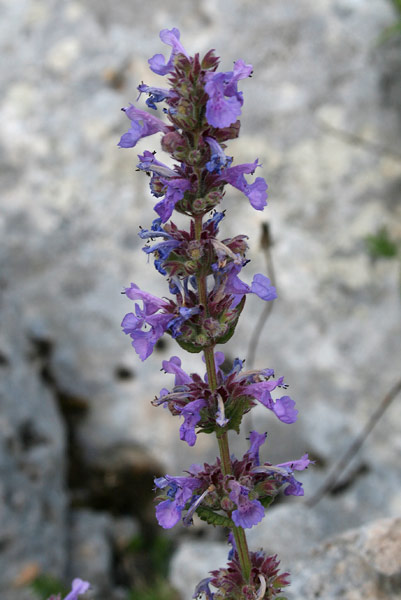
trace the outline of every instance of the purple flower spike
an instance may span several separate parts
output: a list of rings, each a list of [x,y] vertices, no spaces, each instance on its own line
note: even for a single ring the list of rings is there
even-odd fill
[[[161,54],[157,54],[148,60],[149,65],[151,70],[155,73],[163,76],[172,71],[174,67],[174,61],[176,54],[180,53],[188,57],[187,53],[180,42],[180,31],[176,28],[170,29],[172,30],[164,29],[160,33],[160,39],[165,43],[172,47],[172,51],[168,61],[166,64],[165,57]]]
[[[195,431],[195,427],[200,420],[201,419],[200,410],[206,406],[206,401],[203,399],[197,399],[185,405],[181,410],[181,414],[184,418],[184,422],[182,424],[180,428],[180,439],[187,442],[189,446],[194,446],[197,438]]]
[[[77,600],[79,595],[83,594],[89,589],[90,585],[89,583],[78,578],[77,578],[73,580],[72,585],[72,589],[70,593],[66,596],[64,600]]]
[[[255,182],[249,185],[245,179],[244,174],[250,174],[254,172],[257,167],[261,166],[257,159],[252,163],[246,163],[227,168],[220,174],[220,179],[228,183],[242,192],[247,196],[252,207],[258,210],[263,210],[267,203],[266,201],[267,197],[267,185],[264,179],[260,177],[256,178]]]
[[[237,527],[250,528],[260,522],[264,518],[265,512],[263,506],[258,500],[249,500],[249,490],[236,481],[231,481],[230,484],[232,490],[229,496],[232,501],[236,503],[237,509],[232,512],[232,519]]]
[[[139,139],[152,135],[160,131],[166,133],[169,131],[169,127],[158,118],[148,113],[137,108],[132,104],[128,107],[122,108],[122,109],[131,121],[131,129],[121,137],[120,142],[117,144],[122,148],[130,148],[135,146]]]

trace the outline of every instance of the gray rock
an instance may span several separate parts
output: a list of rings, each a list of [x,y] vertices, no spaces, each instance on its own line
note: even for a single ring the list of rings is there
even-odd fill
[[[111,591],[113,558],[111,538],[112,534],[112,517],[105,513],[96,513],[85,509],[73,511],[70,518],[69,542],[70,546],[69,579],[79,577],[91,583],[96,598],[107,597]]]
[[[65,485],[65,437],[64,428],[54,398],[47,387],[39,379],[34,356],[28,361],[26,354],[30,349],[19,328],[20,320],[20,309],[16,302],[14,307],[3,306],[1,317],[1,354],[6,358],[0,368],[0,545],[1,560],[0,579],[0,596],[6,600],[31,597],[30,592],[22,589],[42,573],[51,574],[55,577],[62,577],[67,562],[66,543],[66,509],[67,499]]]
[[[300,562],[293,573],[291,591],[289,599],[303,597],[307,600],[316,598],[354,600],[395,600],[401,597],[401,519],[397,518],[375,521],[360,529],[352,530],[333,539],[317,549],[307,560]]]

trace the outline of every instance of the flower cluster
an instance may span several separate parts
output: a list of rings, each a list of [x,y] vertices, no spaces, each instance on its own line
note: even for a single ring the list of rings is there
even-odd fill
[[[290,424],[298,418],[295,403],[285,392],[287,385],[268,368],[250,371],[244,369],[244,361],[237,358],[227,370],[224,354],[215,350],[216,345],[226,343],[233,335],[248,295],[252,293],[268,303],[277,297],[276,291],[266,274],[255,274],[249,285],[243,272],[249,261],[246,257],[248,244],[246,235],[220,239],[219,230],[226,211],[219,208],[228,185],[240,191],[254,209],[261,211],[267,204],[267,185],[263,177],[249,178],[261,165],[258,159],[238,165],[226,152],[226,142],[239,136],[243,96],[238,84],[252,74],[252,66],[241,60],[236,61],[231,71],[218,72],[219,60],[211,50],[202,58],[188,54],[181,43],[179,30],[173,29],[160,32],[161,40],[171,47],[170,57],[158,53],[148,60],[151,71],[167,79],[167,84],[160,88],[140,83],[138,100],[145,94],[147,111],[132,104],[122,109],[130,121],[130,129],[120,138],[120,148],[133,148],[141,139],[161,133],[161,147],[171,158],[170,166],[156,158],[156,152],[147,150],[138,155],[137,170],[147,173],[156,216],[148,229],[141,227],[139,235],[144,242],[143,252],[153,259],[157,272],[167,280],[169,297],[158,298],[133,283],[122,292],[134,303],[132,311],[123,318],[122,327],[142,361],[149,358],[162,335],[168,334],[185,350],[193,353],[202,352],[207,374],[188,373],[182,368],[180,357],[173,356],[161,364],[164,372],[175,376],[172,390],[163,388],[152,404],[167,407],[172,415],[181,416],[180,438],[190,446],[195,445],[198,433],[215,433],[219,441],[220,457],[212,464],[192,465],[182,477],[156,477],[157,500],[156,513],[159,524],[168,530],[182,520],[185,525],[191,524],[194,513],[206,522],[230,528],[233,548],[226,568],[215,571],[198,585],[194,597],[203,595],[206,599],[259,600],[276,597],[288,582],[288,574],[278,574],[278,558],[248,551],[244,530],[262,521],[267,507],[282,489],[286,495],[303,496],[302,484],[294,478],[294,472],[304,470],[311,463],[307,455],[298,460],[274,465],[260,462],[259,451],[267,436],[252,430],[248,449],[241,460],[229,454],[228,431],[240,432],[242,417],[258,403],[266,407],[283,423]],[[189,216],[189,228],[181,230],[171,219],[174,212]],[[163,102],[162,119],[155,115]]]
[[[271,392],[279,388],[286,389],[283,376],[273,380],[274,371],[270,369],[247,371],[242,371],[243,363],[240,359],[235,359],[231,369],[226,375],[220,367],[226,361],[223,352],[216,352],[214,356],[215,360],[217,385],[214,390],[210,390],[207,372],[203,379],[197,374],[187,374],[181,367],[181,360],[176,356],[162,362],[162,367],[165,372],[173,374],[175,378],[174,387],[170,393],[165,387],[161,391],[159,397],[154,400],[152,404],[167,406],[172,414],[184,417],[184,421],[180,428],[180,438],[192,446],[196,443],[196,435],[195,428],[206,433],[216,432],[220,433],[225,430],[233,429],[238,432],[242,417],[256,404],[255,399],[274,413],[280,421],[288,424],[295,422],[298,411],[294,408],[295,403],[287,394],[273,400]]]
[[[183,520],[184,524],[190,524],[192,516],[196,511],[201,518],[216,523],[220,521],[226,524],[232,519],[231,526],[251,528],[263,519],[267,507],[284,486],[284,495],[302,496],[304,492],[302,485],[293,475],[294,471],[301,471],[307,468],[311,462],[306,453],[301,459],[276,465],[267,462],[260,465],[259,449],[266,439],[267,435],[252,431],[250,435],[250,447],[241,460],[231,457],[232,465],[232,473],[223,476],[219,457],[212,466],[206,463],[202,466],[195,464],[189,468],[185,477],[172,477],[168,475],[155,479],[156,488],[163,491],[158,497],[156,513],[159,524],[166,529],[172,528],[181,520],[183,511],[187,511]]]

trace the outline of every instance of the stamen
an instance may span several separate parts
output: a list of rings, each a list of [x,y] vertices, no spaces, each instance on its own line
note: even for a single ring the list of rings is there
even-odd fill
[[[222,427],[223,427],[228,423],[228,419],[225,416],[225,412],[224,403],[223,399],[220,394],[217,394],[217,398],[218,412],[217,410],[218,415],[216,419],[216,422]]]
[[[255,596],[255,600],[263,600],[264,597],[266,592],[266,581],[264,577],[260,574],[258,574],[258,576],[260,583],[260,587],[258,591],[257,590],[257,595]]]
[[[186,527],[190,525],[192,521],[192,517],[194,513],[200,504],[206,496],[207,495],[215,490],[215,487],[212,483],[201,495],[194,503],[190,508],[187,513],[183,519],[183,523]]]

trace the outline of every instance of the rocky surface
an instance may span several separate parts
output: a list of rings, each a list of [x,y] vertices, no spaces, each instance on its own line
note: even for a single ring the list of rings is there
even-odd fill
[[[67,575],[66,508],[69,500],[103,512],[111,503],[114,514],[141,514],[151,495],[152,473],[178,473],[191,462],[215,458],[215,443],[205,435],[189,453],[178,440],[179,423],[148,402],[169,380],[159,371],[162,358],[180,353],[169,338],[143,365],[119,330],[122,316],[132,308],[119,291],[132,281],[156,294],[165,294],[164,283],[145,259],[137,233],[139,224],[147,226],[153,217],[146,178],[134,172],[136,153],[115,148],[128,123],[118,109],[135,99],[137,83],[160,84],[160,78],[148,72],[147,57],[163,50],[157,36],[160,28],[178,26],[189,52],[215,47],[226,70],[237,57],[254,64],[254,79],[243,83],[245,98],[241,137],[229,147],[240,163],[259,157],[270,191],[270,205],[264,213],[256,213],[236,191],[224,201],[229,213],[222,228],[228,235],[241,232],[250,235],[249,280],[255,271],[266,271],[265,258],[258,245],[261,223],[269,220],[274,244],[272,248],[279,298],[263,333],[255,363],[284,374],[300,410],[299,422],[291,428],[275,422],[259,407],[245,425],[269,431],[267,457],[282,462],[309,450],[318,464],[303,477],[308,496],[319,486],[329,468],[360,429],[399,374],[401,339],[399,267],[395,261],[370,261],[363,239],[384,224],[395,239],[401,239],[400,178],[400,42],[377,43],[381,33],[395,18],[387,0],[299,0],[254,0],[251,11],[246,0],[185,2],[80,0],[1,0],[0,48],[6,64],[1,73],[0,187],[2,194],[0,221],[1,343],[1,491],[7,495],[1,510],[1,588],[4,600],[15,600],[11,587],[26,566],[38,562],[37,571]],[[337,493],[319,504],[311,526],[316,542],[333,533],[378,517],[399,515],[400,497],[398,477],[400,402],[394,402],[372,433]],[[226,350],[231,357],[247,354],[246,342],[262,308],[250,298],[237,332]],[[186,368],[204,370],[198,356],[182,357]],[[156,137],[139,144],[137,151],[159,149]],[[246,447],[242,439],[233,439],[233,449],[239,454]],[[283,506],[270,511],[278,522]],[[45,504],[50,503],[50,517],[44,516]],[[65,472],[64,446],[69,463]]]
[[[288,600],[295,600],[301,598],[308,600],[396,600],[401,597],[401,518],[387,519],[380,519],[358,529],[352,529],[341,535],[332,538],[323,544],[317,544],[319,526],[316,515],[303,513],[301,509],[289,510],[287,506],[272,512],[269,529],[260,527],[250,532],[249,540],[255,548],[263,544],[268,553],[279,553],[283,570],[291,569],[291,584],[286,593]],[[172,579],[184,600],[190,600],[193,590],[197,582],[204,577],[207,571],[227,563],[227,546],[217,542],[208,543],[200,542],[184,543],[174,557],[172,568]],[[274,551],[271,547],[276,539]]]

